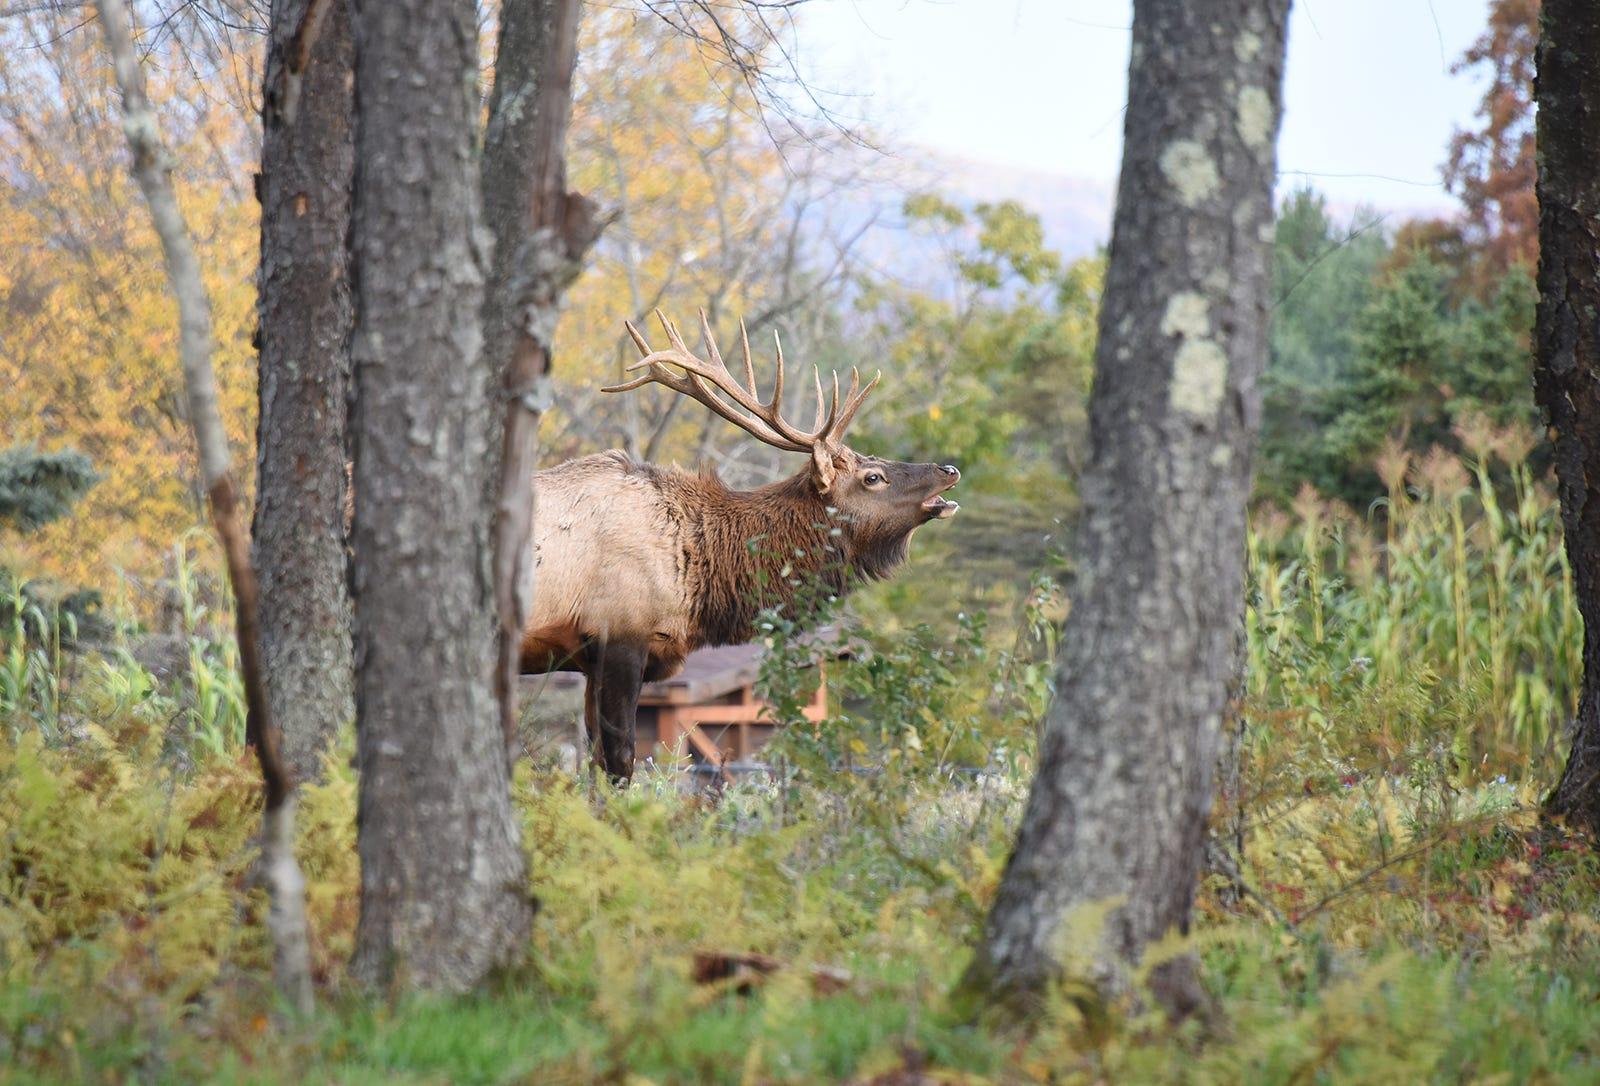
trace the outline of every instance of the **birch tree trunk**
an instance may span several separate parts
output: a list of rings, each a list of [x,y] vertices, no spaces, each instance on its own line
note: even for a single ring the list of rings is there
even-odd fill
[[[493,238],[493,263],[485,299],[484,324],[491,394],[497,407],[491,420],[502,443],[489,481],[493,484],[496,611],[499,632],[496,692],[507,751],[514,756],[522,631],[531,610],[534,587],[531,543],[535,496],[531,483],[537,464],[539,422],[549,398],[547,379],[561,301],[600,230],[591,201],[566,190],[566,145],[581,6],[579,0],[510,0],[501,7],[495,79],[485,140],[482,182],[485,216]]]
[[[261,255],[258,308],[260,364],[256,502],[252,554],[260,578],[262,651],[271,711],[283,734],[285,757],[299,779],[314,778],[334,732],[354,715],[351,619],[345,552],[346,441],[349,383],[348,340],[352,324],[348,240],[354,149],[351,36],[345,0],[272,0],[264,92],[262,161],[257,193],[261,204]]]
[[[1092,456],[1082,481],[1081,575],[1063,637],[1056,696],[1048,713],[1039,766],[1016,843],[965,987],[1027,1007],[1060,972],[1064,922],[1074,910],[1099,903],[1112,906],[1099,944],[1090,948],[1095,983],[1114,991],[1151,941],[1188,926],[1211,802],[1213,773],[1243,592],[1245,511],[1266,344],[1276,142],[1289,0],[1135,0],[1123,160],[1090,404]],[[1153,993],[1176,1014],[1187,1013],[1202,999],[1191,968],[1179,964],[1152,977]]]
[[[352,972],[369,984],[463,991],[515,956],[529,931],[531,909],[492,684],[495,658],[488,504],[488,402],[480,323],[488,243],[479,223],[479,165],[476,153],[477,41],[473,0],[360,0],[355,24],[357,129],[353,253],[357,324],[353,341],[355,478],[353,590],[356,620],[359,829],[363,895]]]
[[[1600,130],[1600,9],[1590,0],[1543,0],[1536,81],[1540,261],[1538,271],[1539,298],[1535,331],[1535,391],[1555,433],[1555,456],[1566,548],[1585,625],[1583,687],[1568,761],[1559,784],[1546,801],[1547,811],[1590,833],[1600,832],[1600,321]]]
[[[197,257],[171,181],[172,156],[161,140],[158,120],[147,98],[144,79],[134,47],[129,13],[121,0],[96,0],[97,11],[123,102],[123,128],[132,156],[132,172],[151,213],[179,314],[179,349],[190,424],[195,435],[202,480],[235,597],[236,633],[247,706],[246,743],[255,750],[263,776],[264,808],[259,873],[269,896],[268,928],[274,949],[274,973],[280,988],[298,1010],[309,1013],[312,1006],[304,880],[294,855],[295,790],[278,751],[278,736],[265,695],[257,610],[258,591],[231,473],[231,457],[219,409],[211,355],[213,338],[211,308]]]

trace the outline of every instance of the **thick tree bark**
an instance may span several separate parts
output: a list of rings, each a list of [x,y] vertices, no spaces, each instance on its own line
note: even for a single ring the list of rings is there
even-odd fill
[[[1600,833],[1600,256],[1600,30],[1600,9],[1590,0],[1543,0],[1536,80],[1539,225],[1539,297],[1535,333],[1535,385],[1537,398],[1555,432],[1556,465],[1566,547],[1585,627],[1583,687],[1568,762],[1559,784],[1546,801],[1548,812],[1592,833]]]
[[[528,932],[532,912],[492,685],[495,658],[488,499],[488,383],[480,330],[487,243],[479,222],[475,9],[471,0],[360,0],[356,26],[357,139],[353,255],[357,325],[353,341],[355,490],[353,589],[356,623],[361,911],[352,971],[368,983],[462,991],[516,955]]]
[[[264,93],[262,162],[258,188],[262,214],[258,309],[260,361],[256,510],[253,529],[254,563],[260,577],[262,646],[271,711],[283,734],[285,756],[299,779],[314,778],[334,732],[354,715],[351,621],[345,554],[346,426],[349,379],[348,341],[352,320],[347,247],[354,150],[351,35],[345,0],[272,0]]]
[[[1090,406],[1092,457],[1082,481],[1081,575],[1063,638],[1056,697],[1048,714],[1037,773],[1015,847],[965,987],[1025,1007],[1061,972],[1063,922],[1074,910],[1099,903],[1111,906],[1092,979],[1114,990],[1150,942],[1188,925],[1210,807],[1219,727],[1225,708],[1243,585],[1245,510],[1266,345],[1273,183],[1288,0],[1135,0],[1123,162]],[[1156,996],[1177,1014],[1192,1009],[1200,997],[1191,969],[1181,964],[1151,978]]]
[[[275,976],[284,994],[303,1013],[312,1008],[304,881],[294,855],[295,790],[279,752],[278,736],[266,699],[257,610],[258,591],[231,473],[231,456],[220,414],[211,355],[213,338],[211,308],[197,257],[171,181],[172,156],[161,140],[158,121],[150,104],[133,43],[129,14],[121,0],[97,0],[97,10],[123,101],[123,128],[132,156],[132,172],[151,213],[179,314],[179,349],[190,423],[195,434],[201,475],[235,597],[236,632],[247,705],[246,742],[256,751],[265,789],[259,873],[269,895],[268,930],[273,943]]]
[[[522,632],[531,611],[534,573],[531,550],[538,426],[549,397],[547,381],[561,300],[600,230],[591,201],[566,189],[565,153],[581,5],[579,0],[514,0],[502,6],[495,79],[486,134],[482,179],[485,218],[493,237],[494,255],[485,301],[484,324],[492,398],[501,408],[492,418],[502,442],[493,473],[495,581],[499,650],[495,690],[508,752],[514,755]]]

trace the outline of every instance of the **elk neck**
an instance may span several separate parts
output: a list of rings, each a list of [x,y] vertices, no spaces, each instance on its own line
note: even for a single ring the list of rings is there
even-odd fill
[[[699,644],[736,644],[753,638],[755,619],[764,608],[789,603],[819,590],[841,596],[851,583],[848,531],[832,535],[833,517],[825,501],[817,494],[806,471],[792,478],[750,491],[731,490],[714,475],[686,477],[683,553],[694,606],[693,617]]]

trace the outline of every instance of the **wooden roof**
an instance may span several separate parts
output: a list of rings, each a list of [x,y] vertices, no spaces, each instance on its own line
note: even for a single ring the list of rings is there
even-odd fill
[[[707,703],[736,692],[754,683],[759,673],[764,647],[756,642],[746,644],[704,648],[689,654],[681,671],[670,679],[642,684],[640,704],[659,705],[690,705]],[[537,690],[547,687],[555,689],[578,687],[583,681],[583,675],[573,672],[559,672],[546,675],[528,675],[523,677],[524,684],[531,685]],[[833,627],[825,627],[805,636],[808,643],[828,643],[835,659],[849,657],[850,650],[840,631]]]

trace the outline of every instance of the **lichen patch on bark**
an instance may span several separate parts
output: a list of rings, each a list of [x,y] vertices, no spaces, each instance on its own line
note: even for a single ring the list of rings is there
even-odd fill
[[[1272,138],[1274,111],[1270,97],[1261,87],[1248,85],[1241,88],[1238,95],[1236,123],[1240,137],[1251,148],[1260,149],[1266,146]]]
[[[1175,356],[1171,383],[1169,387],[1169,402],[1174,409],[1198,419],[1210,419],[1215,417],[1225,391],[1228,362],[1225,352],[1214,342],[1204,339],[1189,339],[1181,346]]]
[[[1175,140],[1160,155],[1159,164],[1164,177],[1173,187],[1184,206],[1192,208],[1217,192],[1219,177],[1215,163],[1202,145],[1192,140]]]
[[[1191,337],[1204,337],[1210,333],[1210,325],[1207,300],[1195,292],[1181,292],[1172,296],[1167,305],[1161,325],[1161,334]]]
[[[1183,341],[1175,354],[1169,398],[1173,408],[1193,417],[1208,419],[1214,417],[1221,401],[1226,382],[1228,356],[1212,339],[1208,302],[1201,294],[1185,291],[1173,295],[1168,301],[1160,327],[1163,335],[1180,337]]]

